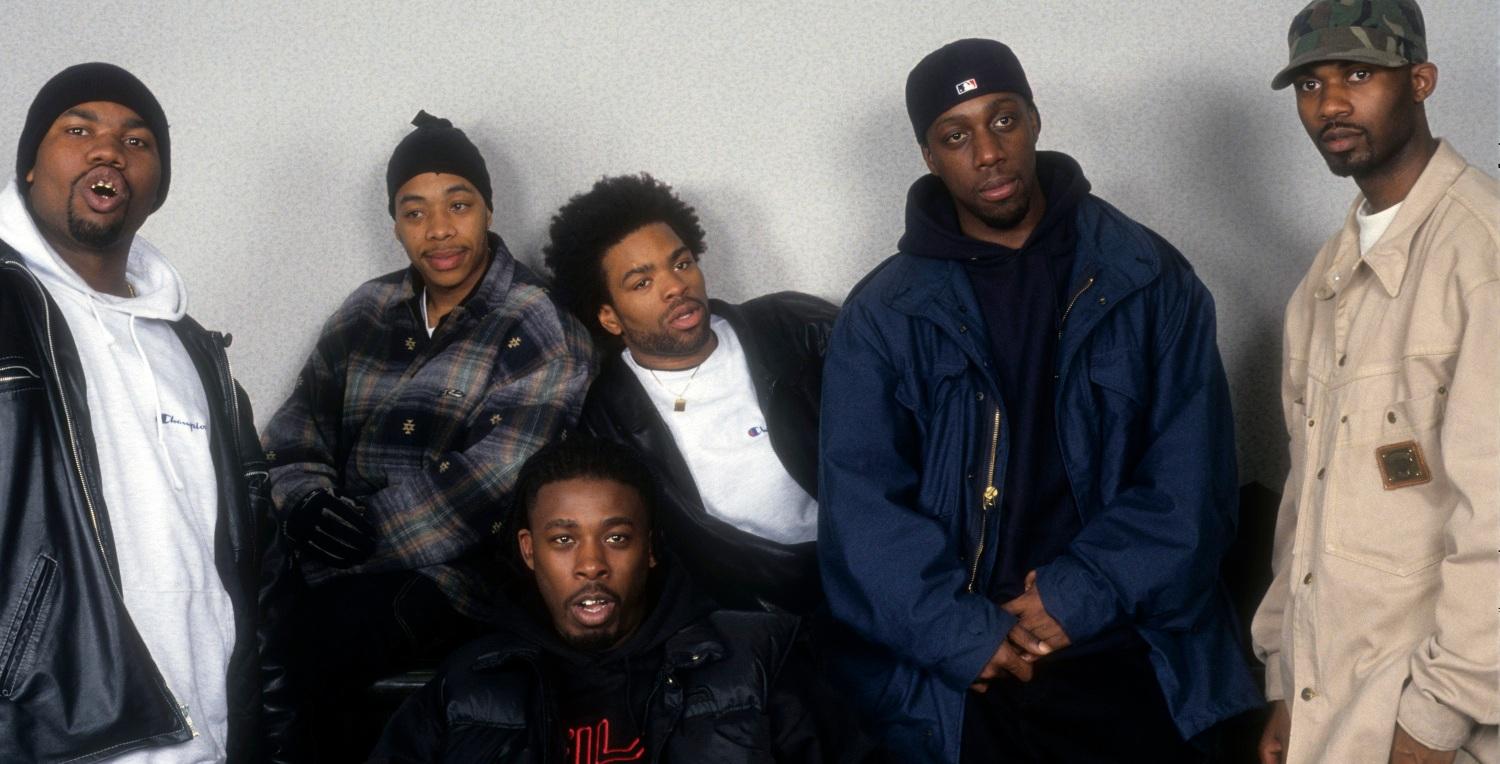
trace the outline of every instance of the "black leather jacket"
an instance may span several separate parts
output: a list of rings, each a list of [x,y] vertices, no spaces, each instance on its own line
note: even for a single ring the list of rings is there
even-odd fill
[[[124,607],[78,353],[62,314],[42,285],[9,247],[0,242],[0,519],[0,762],[93,762],[142,748],[186,741],[193,735]],[[257,628],[258,549],[266,537],[265,470],[247,397],[234,382],[224,350],[230,339],[187,318],[173,325],[203,380],[211,411],[212,459],[218,479],[219,513],[216,535],[216,567],[234,606],[236,638],[228,673],[229,761],[254,761],[259,738],[260,674]],[[163,550],[162,565],[171,565],[170,550]]]
[[[617,352],[610,352],[585,401],[580,427],[596,435],[631,445],[653,462],[662,479],[665,502],[662,524],[666,540],[698,583],[727,608],[778,608],[801,614],[810,613],[823,601],[814,542],[786,545],[755,536],[709,515],[686,462],[637,378]],[[817,497],[818,431],[823,355],[838,310],[830,303],[802,293],[781,292],[754,299],[737,306],[711,299],[711,312],[728,320],[743,346],[773,447],[787,471],[807,493]]]

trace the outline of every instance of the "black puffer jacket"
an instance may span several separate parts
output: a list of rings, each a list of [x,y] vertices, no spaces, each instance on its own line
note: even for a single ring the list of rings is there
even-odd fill
[[[807,684],[812,677],[795,638],[799,619],[787,614],[714,610],[712,604],[693,592],[683,576],[671,572],[655,609],[625,643],[607,653],[586,659],[557,639],[539,605],[507,611],[502,632],[476,641],[451,655],[428,684],[405,702],[389,723],[370,761],[393,764],[424,762],[538,764],[564,760],[556,691],[561,662],[571,663],[574,671],[630,671],[654,676],[640,720],[646,762],[814,762],[856,759],[823,754],[807,702]]]
[[[12,249],[0,242],[0,762],[93,762],[142,748],[186,741],[193,735],[122,603],[108,509],[104,503],[80,360],[61,311]],[[228,338],[185,318],[174,326],[204,382],[211,410],[212,460],[219,481],[216,566],[234,607],[236,635],[228,679],[230,761],[252,761],[258,756],[260,685],[257,632],[258,549],[269,530],[257,521],[269,517],[263,485],[265,473],[248,400],[231,377],[226,353]]]
[[[688,467],[671,434],[636,377],[617,352],[610,352],[587,397],[579,426],[592,434],[628,444],[647,457],[664,479],[665,510],[661,521],[668,543],[698,583],[728,608],[763,608],[770,605],[799,614],[811,613],[823,601],[814,542],[786,545],[755,536],[709,515]],[[711,299],[711,312],[728,320],[743,346],[774,450],[793,479],[812,496],[817,496],[818,422],[821,397],[823,354],[838,311],[831,303],[808,295],[785,291],[757,298],[737,306]]]

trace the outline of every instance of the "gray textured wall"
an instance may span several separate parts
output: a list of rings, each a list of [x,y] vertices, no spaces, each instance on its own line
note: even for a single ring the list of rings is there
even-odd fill
[[[668,3],[471,4],[126,2],[105,4],[66,1],[6,4],[0,29],[0,146],[14,140],[36,88],[66,64],[105,59],[131,68],[157,92],[173,126],[175,176],[169,202],[143,231],[172,258],[188,282],[193,313],[207,325],[234,332],[233,360],[263,422],[283,399],[323,320],[359,282],[405,265],[384,207],[383,168],[390,151],[419,107],[455,120],[485,151],[495,183],[497,228],[523,260],[536,264],[551,211],[602,174],[647,170],[670,182],[701,211],[711,240],[705,267],[713,294],[733,301],[776,289],[800,289],[839,301],[860,276],[895,248],[907,185],[924,171],[904,113],[902,89],[907,70],[926,52],[959,36],[991,36],[1010,43],[1026,65],[1043,119],[1042,146],[1078,157],[1098,194],[1165,235],[1191,259],[1218,300],[1220,339],[1234,389],[1243,476],[1279,486],[1286,459],[1276,389],[1282,307],[1320,242],[1334,229],[1355,190],[1328,174],[1296,120],[1291,94],[1267,86],[1285,57],[1284,30],[1303,0],[1239,3],[1048,2]],[[1441,77],[1429,111],[1436,132],[1493,174],[1497,158],[1497,5],[1491,0],[1427,0],[1430,50]]]

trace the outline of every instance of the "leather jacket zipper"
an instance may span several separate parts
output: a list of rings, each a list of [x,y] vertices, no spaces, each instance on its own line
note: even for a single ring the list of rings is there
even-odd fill
[[[117,595],[124,601],[117,574],[113,569],[101,533],[96,509],[82,463],[75,422],[72,416],[67,394],[63,387],[63,379],[57,359],[49,305],[47,294],[37,278],[29,269],[15,265],[17,269],[25,274],[36,288],[42,305],[49,364],[57,384],[58,396],[62,406],[69,444],[77,477],[94,533],[97,548],[100,553],[106,573]]]
[[[994,412],[986,485],[981,498],[981,523],[978,542],[973,556],[967,591],[971,593],[975,591],[978,569],[985,547],[988,513],[995,505],[999,495],[999,491],[994,482],[1002,417],[1001,410],[997,402]]]
[[[1090,276],[1080,290],[1073,295],[1065,309],[1059,322],[1057,336],[1061,339],[1064,325],[1070,313],[1081,296],[1092,286],[1095,281],[1095,276]]]

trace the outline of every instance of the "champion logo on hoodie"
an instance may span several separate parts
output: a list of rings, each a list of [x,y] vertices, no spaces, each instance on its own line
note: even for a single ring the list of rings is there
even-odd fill
[[[168,413],[162,413],[160,416],[162,424],[174,424],[188,427],[191,431],[207,431],[207,425],[205,424],[180,419]]]

